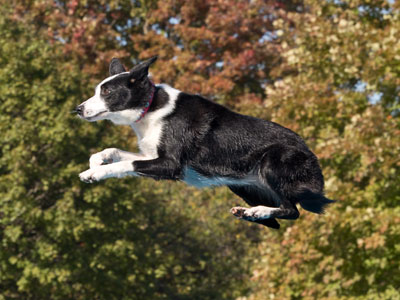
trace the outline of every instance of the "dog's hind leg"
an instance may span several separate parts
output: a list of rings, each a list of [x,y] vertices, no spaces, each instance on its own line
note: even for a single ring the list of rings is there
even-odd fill
[[[304,147],[298,147],[282,144],[274,144],[267,147],[260,162],[258,173],[261,185],[265,187],[264,191],[269,191],[271,195],[275,195],[279,200],[279,204],[273,205],[262,203],[250,208],[237,207],[233,209],[232,213],[238,217],[250,221],[274,218],[287,219],[296,219],[300,216],[295,204],[301,201],[306,208],[310,210],[318,213],[323,211],[323,206],[332,202],[332,201],[323,197],[323,178],[316,156]]]
[[[244,215],[245,211],[250,209],[251,208],[237,207],[233,207],[232,209],[231,207],[231,212],[234,216],[238,218],[263,225],[271,228],[278,229],[280,228],[280,225],[275,218],[269,218],[265,219],[259,218],[251,218]]]
[[[229,186],[232,192],[233,192],[244,200],[249,205],[257,207],[261,205],[265,205],[276,206],[277,202],[272,195],[256,187],[252,186]],[[249,218],[243,217],[244,213],[247,209],[242,207],[235,207],[231,209],[231,213],[238,218],[257,223],[275,229],[279,229],[280,225],[274,217],[268,218],[260,219],[253,218]],[[271,209],[274,207],[270,207],[262,206]]]
[[[299,213],[295,205],[285,201],[286,205],[282,204],[278,207],[269,207],[260,205],[249,208],[239,207],[235,207],[231,209],[232,214],[239,218],[250,221],[257,221],[261,220],[277,218],[284,219],[296,219],[299,217]]]

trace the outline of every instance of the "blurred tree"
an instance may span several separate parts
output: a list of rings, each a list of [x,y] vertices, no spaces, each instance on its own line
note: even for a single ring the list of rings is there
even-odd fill
[[[27,14],[33,17],[36,23],[47,29],[50,39],[63,42],[65,52],[79,58],[80,63],[86,73],[100,74],[105,72],[104,63],[114,56],[124,57],[127,64],[155,55],[159,55],[158,63],[152,71],[156,81],[172,84],[177,88],[194,93],[201,93],[206,96],[232,104],[242,101],[260,102],[264,94],[264,86],[269,80],[269,70],[280,62],[279,48],[275,42],[275,33],[273,22],[287,11],[295,11],[301,9],[301,1],[254,0],[250,1],[227,0],[221,1],[205,0],[201,1],[169,0],[138,0],[132,1],[120,0],[102,1],[31,1],[29,5],[24,1],[17,1],[16,14],[22,18]]]
[[[105,299],[231,299],[245,295],[253,283],[255,287],[250,299],[396,299],[399,274],[399,160],[399,2],[382,0],[320,1],[241,1],[127,0],[93,1],[2,1],[0,21],[0,128],[2,135],[0,142],[0,298]],[[155,54],[161,58],[152,70],[156,82],[166,82],[187,92],[200,93],[251,115],[271,119],[298,131],[321,158],[329,197],[340,200],[323,216],[305,214],[295,223],[287,222],[280,232],[262,231],[264,237],[257,250],[252,243],[258,241],[258,227],[232,220],[226,210],[237,201],[226,189],[200,191],[178,184],[158,183],[145,179],[108,180],[95,186],[78,183],[77,174],[86,168],[89,154],[110,146],[135,150],[135,141],[130,130],[103,123],[85,124],[70,115],[69,110],[89,96],[94,85],[107,74],[107,64],[113,56],[122,57],[127,66]],[[250,262],[254,265],[254,282],[247,281]]]
[[[40,2],[33,1],[24,11],[22,5],[16,10],[9,2],[0,5],[0,208],[0,299],[231,299],[246,293],[251,255],[249,244],[257,240],[256,229],[243,222],[233,221],[229,213],[228,192],[224,190],[198,192],[191,189],[184,190],[181,185],[160,184],[145,179],[109,180],[100,184],[89,185],[79,182],[78,173],[87,168],[89,155],[106,147],[115,146],[127,149],[130,145],[126,140],[129,134],[120,134],[120,128],[107,123],[89,124],[81,121],[69,112],[92,93],[95,69],[85,67],[92,58],[78,51],[75,44],[60,36],[50,44],[48,34],[50,26],[43,21],[53,18]],[[118,40],[103,48],[114,46]],[[107,66],[107,61],[102,61],[103,68]]]
[[[271,118],[290,127],[306,138],[321,159],[324,170],[328,196],[339,201],[323,216],[304,214],[302,218],[280,235],[261,243],[262,260],[255,270],[255,279],[259,283],[258,292],[248,299],[400,299],[398,287],[400,275],[400,250],[398,243],[400,236],[400,161],[399,90],[400,82],[400,4],[393,1],[319,1],[309,0],[304,3],[304,13],[289,13],[292,24],[286,24],[284,19],[276,20],[274,25],[278,29],[284,62],[271,72],[276,81],[266,87],[267,98],[263,107]]]

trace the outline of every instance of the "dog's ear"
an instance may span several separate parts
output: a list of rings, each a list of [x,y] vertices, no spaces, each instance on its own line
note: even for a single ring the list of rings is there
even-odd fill
[[[140,80],[147,77],[148,73],[148,70],[151,64],[152,64],[156,61],[158,57],[156,56],[155,56],[133,67],[130,71],[130,76],[131,78],[136,80]]]
[[[126,71],[124,67],[118,58],[113,58],[110,63],[109,68],[109,70],[110,76],[118,74]]]

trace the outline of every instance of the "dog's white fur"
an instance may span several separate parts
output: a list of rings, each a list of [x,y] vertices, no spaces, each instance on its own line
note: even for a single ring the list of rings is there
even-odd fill
[[[256,206],[255,207],[247,208],[245,210],[244,215],[249,218],[254,220],[261,219],[268,219],[271,215],[272,212],[280,209],[277,207]]]
[[[115,163],[104,165],[99,166],[85,171],[79,174],[79,176],[82,181],[89,182],[97,181],[113,177],[121,178],[127,176],[138,176],[134,171],[132,161],[121,161]]]
[[[240,218],[244,218],[247,220],[252,221],[270,218],[273,212],[279,210],[279,207],[269,207],[263,206],[259,205],[261,206],[250,207],[252,208],[238,207],[234,207],[231,209],[231,213],[235,215],[237,215],[241,211]]]

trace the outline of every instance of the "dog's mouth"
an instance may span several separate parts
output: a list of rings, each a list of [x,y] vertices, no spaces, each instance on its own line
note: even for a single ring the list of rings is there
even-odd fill
[[[94,121],[94,119],[99,117],[109,112],[107,111],[104,111],[100,112],[93,116],[89,116],[87,117],[79,115],[82,118],[88,121]]]

